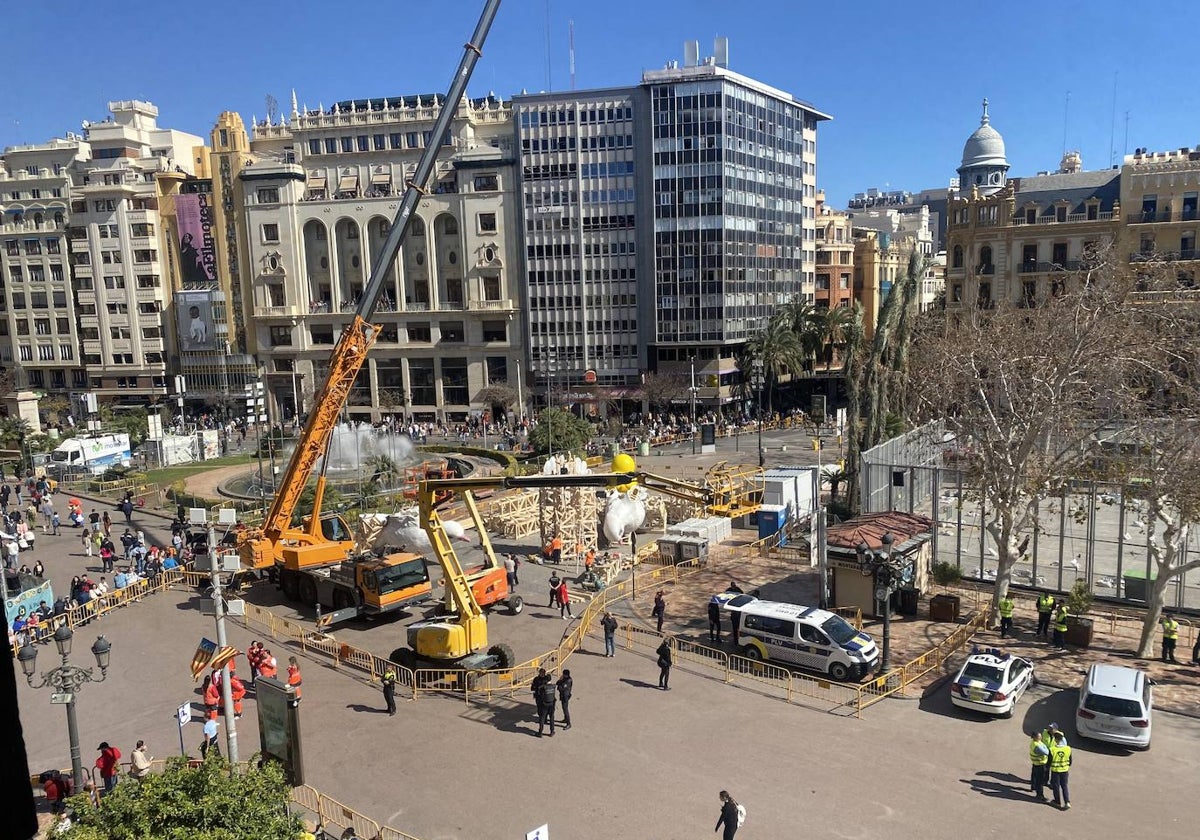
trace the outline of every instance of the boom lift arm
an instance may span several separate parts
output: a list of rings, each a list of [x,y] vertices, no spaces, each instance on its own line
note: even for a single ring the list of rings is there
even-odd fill
[[[396,255],[420,199],[428,193],[427,185],[452,119],[461,101],[501,0],[486,0],[472,37],[464,47],[464,52],[443,102],[430,136],[434,138],[423,151],[382,247],[376,257],[352,321],[345,329],[330,357],[328,376],[316,398],[301,436],[280,482],[272,505],[259,531],[249,533],[245,541],[267,544],[251,547],[252,565],[259,567],[270,565],[276,552],[275,547],[290,528],[295,509],[318,459],[326,453],[339,415],[346,404],[350,390],[379,332],[378,327],[370,323]],[[320,505],[324,482],[323,475],[319,481],[316,503],[306,531],[310,542],[321,542]]]

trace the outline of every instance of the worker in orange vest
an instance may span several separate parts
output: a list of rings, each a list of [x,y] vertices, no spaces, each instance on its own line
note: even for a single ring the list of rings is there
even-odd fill
[[[207,720],[216,720],[220,706],[220,696],[217,682],[210,677],[206,677],[204,689],[204,698]]]
[[[294,708],[298,705],[301,699],[301,688],[302,680],[298,663],[297,658],[293,656],[289,658],[289,663],[287,671],[287,684],[294,689],[294,698],[290,705]]]
[[[246,688],[240,679],[236,675],[230,674],[230,683],[231,695],[233,703],[235,719],[242,717],[242,701],[246,694]]]
[[[259,676],[273,679],[277,677],[277,663],[275,658],[269,650],[264,649],[260,655],[260,663]]]
[[[548,557],[548,561],[556,565],[560,564],[562,552],[563,542],[560,536],[556,535],[552,539],[549,546]]]
[[[596,553],[594,548],[589,547],[586,553],[584,561],[585,571],[589,571],[593,568],[595,561]]]

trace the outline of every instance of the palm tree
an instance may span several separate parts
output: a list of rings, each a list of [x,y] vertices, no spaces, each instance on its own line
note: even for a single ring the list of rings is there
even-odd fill
[[[796,296],[782,309],[782,314],[798,337],[802,353],[802,368],[811,369],[813,361],[819,358],[824,344],[823,314],[800,296]]]
[[[766,381],[768,398],[768,411],[773,413],[773,400],[774,390],[782,375],[802,368],[806,356],[799,336],[792,327],[792,323],[785,310],[771,316],[763,330],[751,337],[744,346],[739,366],[743,372],[748,371],[755,360],[761,360]]]
[[[821,315],[822,342],[823,346],[821,356],[827,368],[832,368],[836,351],[840,349],[844,351],[847,339],[847,331],[854,321],[856,316],[854,310],[849,307],[837,307],[823,311]],[[845,370],[847,362],[846,354],[842,352],[842,370]]]

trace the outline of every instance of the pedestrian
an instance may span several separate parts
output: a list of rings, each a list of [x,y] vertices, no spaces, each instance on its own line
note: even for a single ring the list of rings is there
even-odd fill
[[[396,715],[395,690],[397,678],[395,671],[392,668],[388,668],[385,672],[382,679],[382,688],[388,715]]]
[[[202,759],[207,759],[210,750],[214,752],[216,755],[220,755],[220,750],[218,742],[218,723],[215,717],[205,720],[203,728],[203,740],[200,748],[201,750]]]
[[[1003,639],[1012,632],[1013,620],[1013,616],[1015,608],[1015,603],[1007,591],[1004,596],[998,601],[997,607],[1000,617],[1000,635]]]
[[[51,516],[51,534],[55,536],[60,536],[61,518],[58,512],[54,511]]]
[[[108,511],[105,510],[102,517],[102,529],[105,536],[110,534],[112,525],[112,521]]]
[[[1036,729],[1031,729],[1030,736],[1029,753],[1031,764],[1030,790],[1035,793],[1037,801],[1045,801],[1044,787],[1048,781],[1049,757],[1050,751],[1042,736]]]
[[[657,620],[656,632],[661,633],[665,616],[665,599],[663,590],[659,590],[655,596],[652,611],[652,616]]]
[[[1065,634],[1068,628],[1068,616],[1069,612],[1065,603],[1061,599],[1056,602],[1056,609],[1054,619],[1052,644],[1055,648],[1060,650],[1065,649]]]
[[[658,656],[657,663],[660,669],[659,682],[658,687],[663,690],[669,690],[669,675],[672,663],[672,652],[668,640],[664,638],[662,642],[656,651]]]
[[[218,687],[211,675],[206,675],[202,687],[206,712],[206,719],[215,720],[218,715],[221,699]]]
[[[513,583],[512,587],[514,590],[520,585],[519,580],[519,570],[522,563],[519,555],[513,554],[509,554],[513,561]]]
[[[573,690],[573,680],[569,669],[564,669],[561,676],[556,684],[557,686],[559,699],[562,705],[564,729],[570,729],[572,724],[569,708],[569,704]]]
[[[573,619],[573,615],[571,607],[570,598],[566,581],[564,579],[559,582],[557,593],[557,599],[560,605],[560,617],[567,621],[568,618]],[[566,615],[562,615],[565,611]]]
[[[1048,592],[1044,592],[1038,595],[1036,604],[1038,616],[1037,630],[1036,635],[1041,638],[1045,638],[1049,633],[1050,623],[1054,607],[1054,597]]]
[[[555,733],[555,722],[556,686],[544,668],[539,668],[538,675],[533,681],[531,687],[534,695],[538,718],[538,737],[543,737],[544,730],[548,722],[551,738]]]
[[[277,663],[275,657],[271,654],[270,650],[264,648],[259,655],[259,676],[266,678],[275,679],[277,676]]]
[[[710,598],[707,608],[709,633],[710,641],[720,641],[721,633],[720,599],[715,595]]]
[[[606,612],[600,622],[604,633],[605,653],[606,658],[615,656],[615,634],[618,626],[618,622],[610,612]]]
[[[1175,652],[1178,636],[1178,622],[1171,613],[1166,613],[1162,620],[1162,629],[1163,633],[1162,642],[1162,662],[1177,663],[1175,656]]]
[[[246,688],[240,679],[231,670],[230,677],[230,685],[231,697],[233,704],[233,710],[235,719],[241,719],[243,710],[243,700],[246,694]],[[226,710],[227,715],[229,710]]]
[[[722,835],[722,840],[733,840],[745,817],[745,808],[736,802],[727,791],[721,790],[719,796],[722,804],[719,818],[714,829],[714,833],[724,827],[724,831]]]
[[[294,708],[298,707],[301,700],[301,690],[302,680],[299,667],[298,662],[295,656],[290,656],[287,671],[287,684],[294,689],[293,699],[289,703],[289,707]]]
[[[548,606],[552,608],[558,606],[561,608],[559,601],[559,588],[561,581],[557,574],[557,571],[553,571],[548,582],[550,602]]]
[[[132,500],[128,495],[121,504],[121,509],[125,517],[126,525],[132,525],[132,514],[134,507]]]
[[[1050,747],[1049,753],[1050,785],[1053,796],[1053,804],[1064,810],[1071,809],[1068,783],[1069,779],[1069,770],[1072,763],[1072,750],[1067,744],[1065,737],[1061,732],[1057,732],[1054,746]]]
[[[118,783],[120,769],[119,762],[121,754],[119,749],[110,745],[106,740],[99,744],[100,755],[94,765],[99,769],[103,784],[103,795],[111,793]]]
[[[262,641],[254,640],[251,644],[246,653],[250,675],[250,685],[254,686],[260,672],[263,649]]]
[[[504,556],[504,564],[506,575],[507,583],[510,590],[515,590],[516,586],[516,578],[515,561],[513,555],[510,553]]]
[[[131,755],[131,760],[132,768],[130,774],[131,778],[140,781],[148,775],[153,761],[153,757],[149,755],[143,740],[138,740],[136,746]]]

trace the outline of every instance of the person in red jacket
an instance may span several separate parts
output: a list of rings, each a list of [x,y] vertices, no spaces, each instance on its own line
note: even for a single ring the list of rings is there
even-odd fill
[[[297,658],[293,656],[289,658],[289,663],[287,671],[287,684],[294,688],[294,698],[290,705],[294,708],[298,706],[301,699],[301,688],[302,680],[298,663]]]
[[[573,619],[566,579],[562,579],[559,584],[557,590],[558,594],[557,599],[560,606],[560,615],[565,621],[568,617]],[[563,615],[564,611],[567,614]]]
[[[216,720],[221,703],[220,693],[216,682],[210,676],[206,676],[204,686],[204,699],[206,711],[206,718]]]
[[[118,748],[112,746],[105,740],[96,748],[101,752],[94,765],[99,769],[104,785],[104,794],[110,793],[116,786],[118,782],[120,752]]]
[[[230,683],[231,695],[233,703],[235,719],[242,717],[242,701],[246,694],[246,688],[240,679],[235,675],[231,674],[230,679]]]
[[[277,662],[275,658],[268,649],[263,649],[259,656],[259,676],[274,679],[277,677]]]

